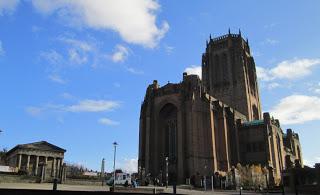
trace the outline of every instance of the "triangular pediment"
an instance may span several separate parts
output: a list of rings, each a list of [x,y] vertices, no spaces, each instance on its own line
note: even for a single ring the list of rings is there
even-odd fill
[[[32,143],[17,145],[16,148],[19,149],[17,148],[22,149],[31,149],[38,150],[49,151],[62,152],[66,152],[66,150],[55,145],[49,143],[45,141],[39,141],[41,142],[36,142]]]

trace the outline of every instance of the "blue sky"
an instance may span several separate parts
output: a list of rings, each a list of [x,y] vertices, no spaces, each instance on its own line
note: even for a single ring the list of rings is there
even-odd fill
[[[197,1],[167,0],[160,1],[148,0],[119,0],[115,1],[83,0],[59,0],[55,1],[43,0],[0,0],[0,89],[1,93],[0,110],[0,128],[4,131],[0,135],[0,147],[9,149],[17,144],[45,140],[68,150],[65,157],[68,162],[79,163],[89,168],[99,170],[101,159],[106,157],[106,166],[109,171],[112,167],[113,141],[119,142],[117,164],[124,169],[131,171],[136,168],[138,149],[138,137],[140,106],[147,86],[156,78],[162,86],[168,82],[179,82],[182,78],[182,72],[186,70],[191,73],[199,72],[199,67],[206,40],[211,32],[213,37],[226,34],[229,27],[234,34],[240,28],[244,37],[248,38],[257,67],[263,111],[270,111],[275,117],[280,119],[283,129],[290,128],[299,133],[305,162],[309,164],[320,161],[319,123],[320,117],[320,46],[320,22],[319,1],[294,1],[290,0],[278,1],[256,1],[252,0],[236,1],[221,1],[201,0]]]

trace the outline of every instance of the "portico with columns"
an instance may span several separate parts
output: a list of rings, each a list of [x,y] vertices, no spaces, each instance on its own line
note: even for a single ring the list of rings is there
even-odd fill
[[[25,171],[28,175],[41,176],[45,180],[51,178],[59,178],[62,173],[62,169],[64,158],[64,154],[66,150],[45,141],[36,142],[27,144],[21,144],[16,146],[9,151],[6,155],[8,165],[12,167],[16,167],[17,172],[20,171]]]

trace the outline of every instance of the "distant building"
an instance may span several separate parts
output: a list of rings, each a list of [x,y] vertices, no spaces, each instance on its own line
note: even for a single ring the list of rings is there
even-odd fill
[[[97,177],[98,176],[98,172],[96,171],[84,171],[83,174],[84,176],[88,176]]]
[[[188,179],[198,175],[219,174],[230,171],[232,167],[239,163],[243,165],[252,164],[261,164],[269,169],[269,178],[271,182],[278,183],[281,177],[280,172],[295,163],[303,165],[301,148],[298,135],[289,130],[284,134],[280,126],[279,121],[274,119],[267,113],[262,114],[257,78],[254,59],[251,55],[248,41],[242,38],[241,33],[233,34],[229,33],[217,38],[211,38],[207,43],[205,52],[202,56],[202,80],[196,75],[188,75],[184,72],[182,82],[176,84],[170,83],[160,87],[156,80],[148,86],[144,100],[141,106],[139,144],[139,159],[138,163],[140,176],[145,178],[148,174],[154,177],[160,177],[165,181],[167,165],[166,157],[168,160],[168,173],[170,182],[175,180],[179,183],[183,183]]]
[[[6,161],[10,167],[15,167],[17,171],[24,171],[30,175],[40,176],[41,174],[44,178],[43,179],[53,178],[61,176],[63,162],[64,158],[64,154],[66,150],[45,141],[36,142],[27,144],[20,144],[16,146],[10,150],[6,153]]]

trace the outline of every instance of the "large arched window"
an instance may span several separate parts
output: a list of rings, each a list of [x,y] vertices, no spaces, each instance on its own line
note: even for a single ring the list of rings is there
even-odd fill
[[[162,108],[160,112],[161,122],[161,131],[163,131],[164,139],[164,156],[169,157],[169,161],[174,161],[176,160],[177,152],[177,146],[176,148],[177,142],[177,109],[175,105],[168,103],[170,104],[167,104]]]

